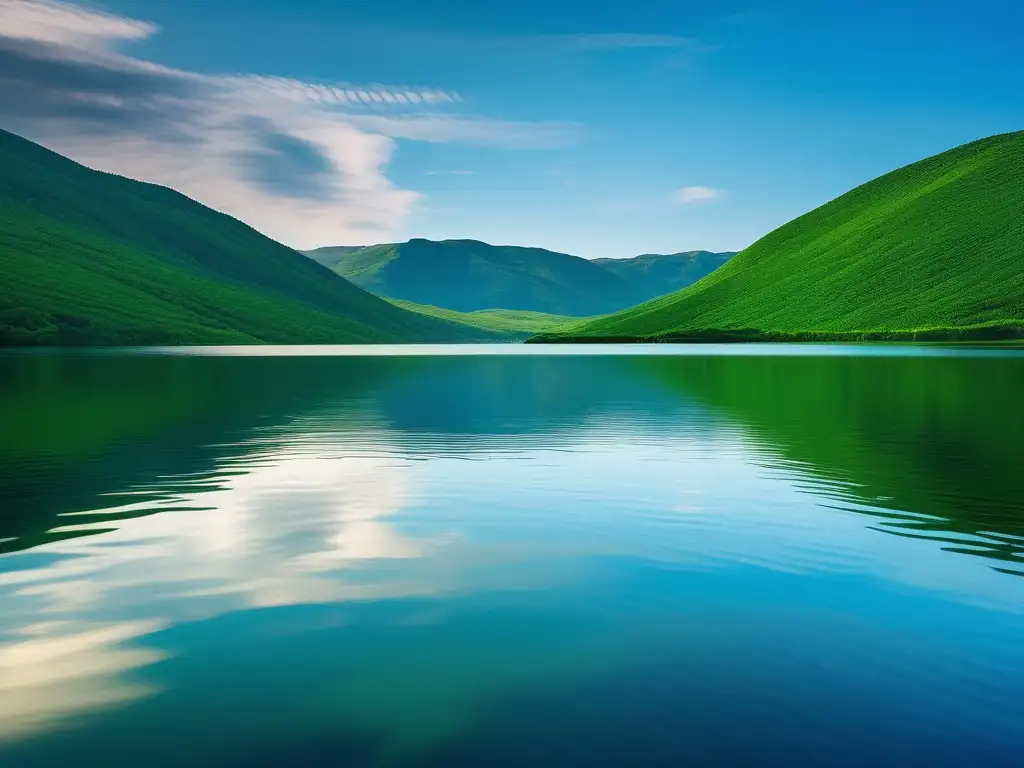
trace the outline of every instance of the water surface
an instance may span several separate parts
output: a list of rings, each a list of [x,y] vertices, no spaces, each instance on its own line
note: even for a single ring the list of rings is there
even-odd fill
[[[667,765],[1022,765],[1024,752],[1024,356],[1020,351],[912,346],[654,345],[637,347],[319,348],[35,352],[0,354],[0,764],[6,766]]]

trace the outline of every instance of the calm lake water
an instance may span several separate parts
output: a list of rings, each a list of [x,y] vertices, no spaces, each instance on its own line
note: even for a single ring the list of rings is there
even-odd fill
[[[1024,766],[1024,352],[958,348],[658,345],[645,347],[144,350],[0,353],[0,766],[185,766],[821,765]]]

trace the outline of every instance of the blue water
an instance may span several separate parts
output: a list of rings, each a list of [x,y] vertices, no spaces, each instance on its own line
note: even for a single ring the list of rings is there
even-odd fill
[[[665,765],[1024,766],[1024,353],[1012,350],[911,346],[653,345],[640,347],[274,348],[52,352],[0,354],[0,764],[6,766]]]

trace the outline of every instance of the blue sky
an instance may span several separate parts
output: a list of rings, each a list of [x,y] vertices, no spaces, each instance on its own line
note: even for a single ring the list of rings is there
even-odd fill
[[[497,243],[535,245],[593,257],[698,249],[740,249],[795,216],[893,168],[982,136],[1024,128],[1024,58],[1019,51],[1024,9],[1017,0],[718,2],[401,2],[285,0],[111,0],[79,6],[36,0],[0,0],[0,24],[16,54],[80,64],[87,50],[89,72],[116,70],[128,84],[97,78],[83,97],[79,70],[60,82],[46,70],[53,108],[0,107],[0,123],[91,165],[173,186],[297,247],[404,239],[470,237]]]

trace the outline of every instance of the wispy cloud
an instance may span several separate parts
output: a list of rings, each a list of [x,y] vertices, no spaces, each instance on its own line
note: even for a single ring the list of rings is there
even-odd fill
[[[581,33],[576,34],[535,37],[533,46],[544,45],[571,54],[614,54],[618,52],[648,52],[648,61],[654,59],[648,73],[661,77],[665,72],[690,67],[703,55],[720,50],[723,46],[694,37],[670,34],[648,33]]]
[[[688,186],[673,190],[669,195],[659,194],[647,198],[604,201],[596,204],[599,209],[612,212],[666,210],[677,204],[694,204],[708,201],[724,196],[725,190],[704,186]]]
[[[92,10],[53,0],[0,0],[0,17],[4,22],[2,36],[44,43],[72,46],[89,49],[103,48],[106,42],[118,40],[142,40],[152,35],[157,29],[154,24]]]
[[[462,104],[464,98],[456,92],[442,90],[420,89],[403,86],[385,86],[381,85],[363,86],[338,84],[332,85],[311,84],[281,77],[250,75],[220,78],[222,83],[262,92],[270,96],[297,103],[310,102],[327,106],[338,106],[380,108],[408,107],[418,108],[424,105]]]
[[[714,188],[706,186],[686,186],[674,191],[673,195],[673,199],[678,202],[686,204],[701,202],[717,198],[724,194],[724,190]]]
[[[696,52],[717,50],[718,45],[697,37],[663,32],[584,32],[545,34],[520,34],[424,29],[393,29],[385,30],[389,45],[399,45],[445,55],[459,55],[475,57],[491,55],[527,55],[561,53],[606,52],[649,49],[666,52],[686,50]]]
[[[574,142],[581,135],[579,126],[568,123],[532,123],[463,116],[455,117],[442,114],[384,115],[368,114],[350,114],[346,118],[348,124],[393,138],[438,143],[454,143],[515,149],[538,149],[562,147]]]
[[[514,148],[555,147],[575,139],[576,126],[513,122],[448,114],[441,110],[461,108],[463,95],[442,88],[341,83],[318,84],[265,75],[205,75],[165,66],[122,53],[120,45],[149,38],[160,30],[153,24],[54,0],[0,0],[0,124],[88,165],[125,176],[171,186],[208,205],[231,214],[291,246],[308,247],[339,242],[389,240],[421,195],[393,185],[384,173],[399,140],[464,143]]]

